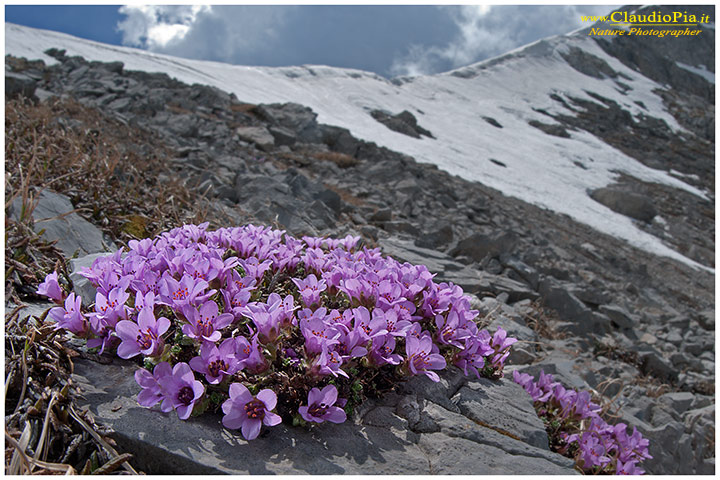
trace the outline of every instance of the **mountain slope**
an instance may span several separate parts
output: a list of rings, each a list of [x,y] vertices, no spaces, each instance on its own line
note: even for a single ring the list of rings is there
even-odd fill
[[[435,164],[453,174],[493,187],[508,195],[569,216],[600,231],[628,241],[632,245],[700,268],[704,267],[664,243],[658,237],[639,228],[638,223],[593,200],[587,192],[616,183],[623,176],[682,190],[705,200],[714,200],[714,192],[691,184],[687,178],[647,166],[597,135],[581,128],[568,130],[558,119],[565,117],[576,118],[583,114],[579,104],[601,107],[613,102],[635,121],[651,117],[674,137],[693,135],[670,114],[659,92],[664,87],[606,52],[597,41],[581,32],[543,40],[500,57],[444,74],[391,81],[367,72],[319,66],[277,68],[237,66],[176,58],[129,48],[109,46],[61,34],[8,24],[6,28],[6,54],[57,62],[41,52],[53,47],[67,50],[67,55],[80,55],[90,60],[121,60],[127,69],[163,72],[184,82],[208,84],[233,93],[242,100],[254,103],[294,102],[309,106],[318,114],[318,121],[347,128],[355,136],[415,157],[418,161]],[[386,128],[369,114],[375,109],[396,113],[407,109],[418,117],[418,123],[435,137],[413,138]],[[707,78],[686,69],[682,71],[707,83]],[[714,70],[714,65],[705,65],[705,71]]]

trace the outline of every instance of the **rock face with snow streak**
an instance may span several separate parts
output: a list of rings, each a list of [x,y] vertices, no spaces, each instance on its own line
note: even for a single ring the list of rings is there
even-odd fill
[[[271,99],[272,105],[253,105],[254,99],[203,85],[187,85],[168,77],[86,60],[56,51],[57,65],[49,67],[7,60],[12,67],[37,82],[36,89],[47,100],[65,94],[159,135],[174,153],[173,162],[190,183],[209,193],[240,222],[276,223],[293,234],[358,235],[400,260],[427,264],[438,281],[452,281],[476,296],[483,321],[501,326],[522,340],[513,356],[516,368],[536,375],[542,368],[573,388],[593,388],[609,397],[619,393],[622,421],[635,426],[650,440],[653,459],[644,466],[651,473],[713,473],[714,460],[708,439],[714,428],[714,275],[634,247],[565,216],[507,196],[489,187],[512,178],[524,158],[513,135],[563,160],[567,176],[585,178],[593,189],[607,187],[596,175],[601,169],[619,166],[603,163],[607,149],[627,163],[631,157],[647,167],[629,166],[612,186],[648,197],[657,211],[649,223],[619,216],[588,197],[611,223],[620,219],[704,266],[714,267],[714,196],[710,179],[714,173],[714,137],[707,135],[715,110],[701,91],[682,85],[652,93],[659,85],[649,81],[654,56],[667,54],[673,62],[682,51],[632,50],[634,43],[619,47],[572,36],[564,46],[563,39],[541,43],[507,57],[457,71],[442,78],[463,87],[480,83],[497,68],[539,68],[565,54],[566,67],[582,77],[596,95],[550,94],[525,87],[530,101],[502,104],[509,110],[542,109],[520,121],[495,105],[487,105],[476,115],[493,136],[473,159],[473,166],[487,174],[478,185],[386,148],[399,140],[464,149],[461,138],[442,139],[445,132],[429,112],[417,115],[418,123],[438,138],[419,140],[395,133],[362,112],[376,138],[357,134],[364,129],[339,122],[328,125],[328,112]],[[497,441],[479,433],[461,434],[471,418],[473,387],[461,387],[415,408],[412,399],[379,406],[358,421],[397,427],[419,441],[407,448],[435,465],[438,473],[450,473],[452,465],[467,465],[460,453],[471,447],[496,452]],[[271,133],[261,143],[236,136],[237,127],[253,127]],[[556,137],[528,124],[530,120],[564,129],[570,138]],[[680,63],[699,69],[709,57],[709,51],[695,52]],[[524,443],[538,449],[538,431],[526,420]],[[544,176],[537,175],[532,187],[556,196],[557,184],[543,185]],[[545,338],[542,322],[564,332],[567,338]],[[539,318],[532,304],[539,301],[552,308],[548,318]],[[597,147],[600,157],[582,154],[581,140]],[[401,112],[406,106],[390,104],[374,106],[389,112]],[[107,399],[97,392],[92,408],[98,412]],[[646,168],[663,169],[653,179],[645,178]],[[397,82],[409,88],[432,79]],[[706,199],[687,190],[688,184],[704,192]],[[384,83],[367,75],[355,80]],[[692,155],[676,145],[692,145]],[[441,448],[452,437],[455,442],[446,451]],[[709,82],[698,74],[693,83]],[[334,473],[328,461],[323,471]]]

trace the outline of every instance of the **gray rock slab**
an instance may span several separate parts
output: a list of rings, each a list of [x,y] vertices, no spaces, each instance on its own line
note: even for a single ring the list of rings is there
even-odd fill
[[[45,312],[54,307],[58,306],[57,304],[49,302],[40,302],[36,303],[32,303],[20,306],[21,307],[18,313],[17,323],[20,324],[25,322],[30,317],[41,318],[45,313]],[[5,311],[6,315],[14,311],[19,306],[11,302],[5,304]],[[32,322],[37,324],[34,326],[39,326],[39,322]]]
[[[527,299],[535,300],[539,297],[538,293],[534,291],[524,283],[519,282],[503,276],[495,275],[469,267],[464,267],[459,270],[448,270],[438,275],[438,280],[450,282],[460,286],[469,292],[484,296],[488,294],[497,295],[507,293],[509,302],[515,302]]]
[[[643,195],[624,191],[610,187],[606,187],[590,191],[590,197],[594,200],[606,206],[616,212],[641,221],[650,222],[657,213],[651,199]]]
[[[669,406],[677,412],[681,414],[688,410],[692,404],[695,396],[689,392],[671,392],[661,395],[658,399],[658,401]]]
[[[281,425],[265,429],[257,439],[247,443],[238,432],[222,428],[221,415],[210,413],[181,422],[174,412],[166,413],[140,407],[135,400],[140,388],[134,381],[135,363],[115,358],[108,364],[100,364],[82,358],[75,363],[74,382],[79,388],[81,406],[86,406],[98,421],[110,426],[115,432],[111,434],[121,450],[134,454],[133,466],[150,474],[414,474],[444,473],[459,474],[496,473],[511,474],[540,473],[573,473],[571,460],[528,443],[496,426],[523,429],[512,423],[517,411],[504,419],[499,412],[495,418],[484,416],[494,428],[489,428],[463,415],[450,399],[464,382],[461,372],[455,368],[443,373],[443,381],[429,389],[421,377],[412,379],[408,388],[419,393],[393,394],[358,408],[354,419],[339,425],[325,423],[308,427],[292,427]],[[510,399],[503,399],[504,394],[515,394],[507,379],[499,384],[471,382],[466,392],[457,394],[462,406],[470,411],[474,408],[505,410]],[[483,407],[474,404],[477,389],[486,392]],[[448,410],[428,398],[445,403],[455,411]],[[499,388],[497,395],[487,392]]]
[[[601,305],[599,308],[600,312],[606,315],[616,324],[621,328],[631,328],[636,326],[640,321],[621,307],[614,305]]]
[[[453,366],[439,373],[440,381],[436,382],[431,381],[427,376],[423,375],[413,377],[399,387],[401,392],[407,394],[412,394],[438,404],[451,411],[460,413],[458,407],[451,399],[454,395],[465,383],[467,379],[461,370]]]
[[[543,474],[568,475],[576,473],[571,466],[560,466],[542,458],[525,457],[509,454],[501,449],[487,445],[480,446],[475,442],[464,438],[452,437],[442,433],[422,434],[419,444],[429,459],[430,467],[430,473],[444,475],[452,474],[475,475],[534,475]]]
[[[433,467],[432,473],[496,474],[573,474],[574,461],[570,459],[549,451],[535,447],[499,432],[482,426],[462,415],[450,412],[435,404],[429,402],[424,411],[441,428],[439,433],[421,434],[419,445],[425,452]],[[457,465],[452,473],[449,469],[453,464]]]
[[[518,439],[530,445],[547,450],[548,446],[548,438],[542,422],[537,416],[533,406],[531,397],[524,391],[522,387],[506,376],[498,381],[494,381],[483,378],[473,380],[462,386],[452,399],[458,406],[463,415],[481,425],[485,425]]]
[[[116,431],[112,435],[122,450],[134,453],[133,465],[147,473],[156,474],[361,474],[426,474],[430,471],[427,459],[417,445],[387,426],[358,425],[348,422],[339,425],[327,424],[304,428],[281,425],[266,429],[257,439],[247,443],[238,432],[223,429],[220,415],[208,414],[182,422],[174,412],[166,413],[140,407],[135,400],[140,389],[133,377],[136,367],[132,362],[114,359],[111,365],[103,365],[84,360],[76,361],[74,379],[92,413],[98,420],[110,425]]]
[[[432,250],[416,246],[413,241],[407,241],[396,238],[389,238],[385,239],[381,239],[378,243],[384,254],[389,255],[401,262],[408,262],[417,265],[425,265],[431,273],[437,273],[445,271],[447,269],[462,269],[463,266],[450,257],[439,252]]]
[[[36,89],[37,81],[29,76],[22,73],[11,72],[7,70],[5,72],[5,94],[7,98],[15,98],[20,97],[33,98]]]
[[[37,197],[37,204],[32,213],[34,221],[34,230],[38,233],[42,232],[42,237],[49,241],[57,241],[56,245],[67,257],[71,257],[77,253],[81,255],[92,253],[108,251],[108,249],[116,249],[114,244],[105,244],[102,231],[76,213],[72,213],[74,208],[68,197],[48,190],[42,190]],[[12,202],[11,211],[11,217],[17,221],[21,217],[22,205],[22,199],[18,197]]]
[[[260,148],[266,150],[272,148],[275,143],[275,138],[268,130],[268,129],[262,126],[257,127],[251,126],[246,127],[239,127],[236,129],[236,133],[240,139],[255,144]]]

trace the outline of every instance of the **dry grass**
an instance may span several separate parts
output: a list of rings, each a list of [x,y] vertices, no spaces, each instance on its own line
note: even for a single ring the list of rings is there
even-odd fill
[[[554,310],[544,307],[541,300],[535,300],[530,306],[529,313],[524,313],[524,318],[528,327],[535,331],[539,337],[554,340],[567,338],[569,334],[556,328],[556,324],[560,321],[557,314]]]
[[[229,109],[233,112],[238,112],[246,114],[250,114],[255,115],[255,110],[258,105],[246,103],[232,103]]]
[[[168,165],[172,156],[152,134],[111,119],[98,110],[87,108],[69,99],[35,105],[25,100],[6,101],[5,193],[6,231],[5,246],[6,300],[21,306],[6,314],[5,344],[6,474],[38,474],[135,472],[127,461],[130,456],[116,452],[87,414],[77,411],[73,405],[72,358],[78,355],[43,317],[19,320],[23,300],[35,300],[37,285],[54,269],[69,283],[65,260],[61,252],[33,231],[32,214],[39,190],[49,189],[68,196],[79,214],[101,229],[119,245],[125,245],[130,239],[149,237],[184,223],[209,221],[217,227],[219,222],[208,202],[190,190]],[[9,208],[16,198],[22,199],[18,221],[10,219]]]
[[[333,162],[341,168],[348,168],[357,165],[359,162],[359,160],[349,155],[337,152],[318,152],[313,154],[313,157],[319,160],[328,161]]]
[[[168,166],[169,152],[163,148],[154,136],[142,130],[130,127],[107,117],[97,110],[87,108],[73,101],[65,101],[35,106],[19,101],[6,102],[6,209],[15,197],[22,195],[24,204],[31,208],[32,188],[47,188],[69,196],[79,213],[122,243],[137,236],[125,231],[131,215],[146,217],[145,235],[154,235],[170,227],[204,218],[205,213],[192,194]],[[81,122],[76,128],[66,128],[57,119],[62,117],[64,123],[74,120]]]
[[[72,384],[73,358],[80,355],[66,345],[67,341],[45,318],[20,319],[21,306],[6,316],[6,335],[5,432],[5,473],[10,475],[23,474],[41,474],[110,473],[121,468],[127,473],[137,473],[128,462],[132,455],[126,454],[120,455],[98,431],[102,431],[85,412],[77,412],[72,402]]]

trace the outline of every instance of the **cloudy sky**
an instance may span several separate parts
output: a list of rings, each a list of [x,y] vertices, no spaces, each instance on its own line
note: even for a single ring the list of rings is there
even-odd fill
[[[135,47],[178,56],[247,65],[282,66],[306,64],[319,64],[368,70],[387,77],[442,72],[494,56],[547,36],[564,33],[589,24],[581,22],[581,15],[607,14],[614,6],[525,5],[521,6],[384,6],[362,5],[251,6],[243,5],[197,6],[139,6],[69,6],[37,5],[33,6],[5,6],[6,22],[58,31],[102,42]]]

